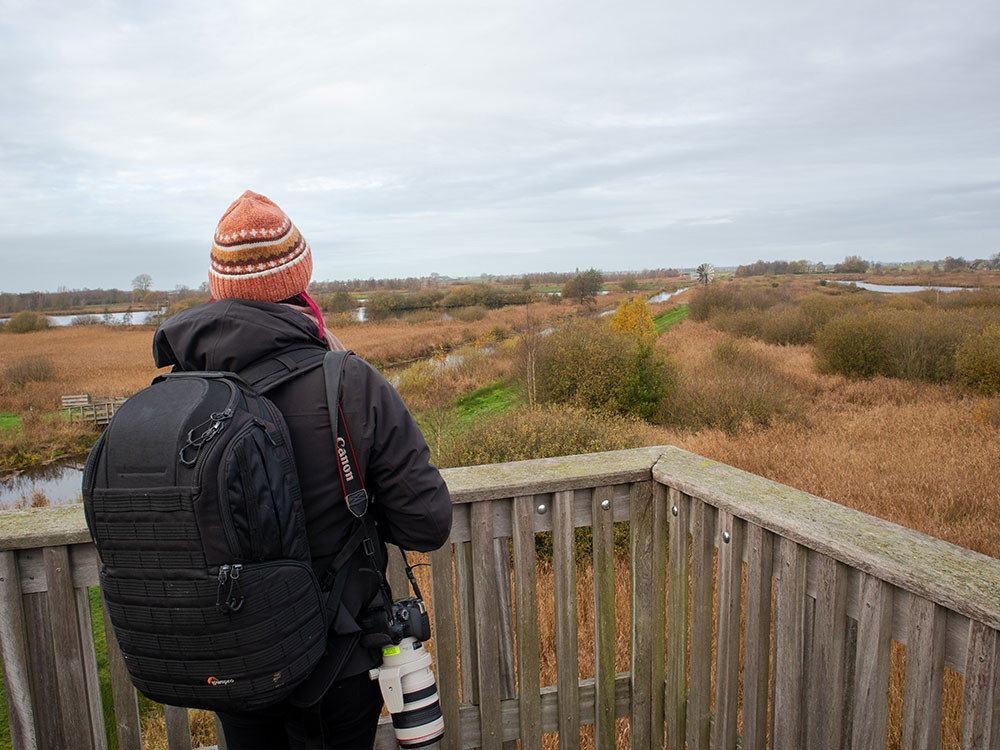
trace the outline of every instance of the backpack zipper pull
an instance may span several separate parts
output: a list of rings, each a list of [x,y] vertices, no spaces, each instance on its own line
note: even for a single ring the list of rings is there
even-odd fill
[[[222,565],[219,567],[216,603],[216,608],[225,613],[227,610],[223,607],[222,596],[222,592],[228,578],[230,567],[229,565]]]
[[[240,564],[235,564],[231,567],[230,574],[230,586],[226,601],[228,607],[230,612],[237,612],[242,608],[244,601],[238,582],[243,566]]]

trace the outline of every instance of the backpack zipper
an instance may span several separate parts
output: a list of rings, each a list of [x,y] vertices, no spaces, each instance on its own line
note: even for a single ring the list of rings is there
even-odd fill
[[[243,564],[225,564],[219,567],[216,606],[219,610],[225,614],[235,613],[243,607],[244,599],[238,581],[243,569]],[[228,580],[229,585],[224,603],[221,597]]]
[[[239,469],[243,491],[243,500],[246,511],[249,529],[250,551],[250,557],[254,560],[261,558],[260,520],[258,503],[260,499],[253,486],[252,479],[247,466],[246,449],[246,438],[244,437],[234,449],[234,455]],[[251,434],[248,429],[247,435]]]

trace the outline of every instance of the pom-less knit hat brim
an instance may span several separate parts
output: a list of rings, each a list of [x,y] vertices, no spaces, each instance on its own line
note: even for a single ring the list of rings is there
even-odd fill
[[[217,226],[211,254],[208,284],[215,299],[238,298],[277,302],[305,292],[312,275],[312,255],[308,244],[297,228],[277,205],[264,196],[248,190],[230,205]]]

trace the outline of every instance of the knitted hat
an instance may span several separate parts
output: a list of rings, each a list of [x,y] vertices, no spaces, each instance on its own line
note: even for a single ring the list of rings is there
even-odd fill
[[[214,299],[237,298],[276,302],[304,293],[310,281],[312,270],[312,257],[308,243],[281,209],[268,198],[248,190],[228,207],[217,227],[212,248],[209,275],[209,286]]]

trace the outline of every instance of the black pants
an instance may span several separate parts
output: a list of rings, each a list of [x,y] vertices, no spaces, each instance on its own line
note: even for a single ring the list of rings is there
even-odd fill
[[[366,672],[333,683],[318,705],[307,709],[300,709],[282,704],[273,708],[245,714],[218,713],[229,750],[368,750],[372,748],[383,703],[378,681],[370,680]]]

